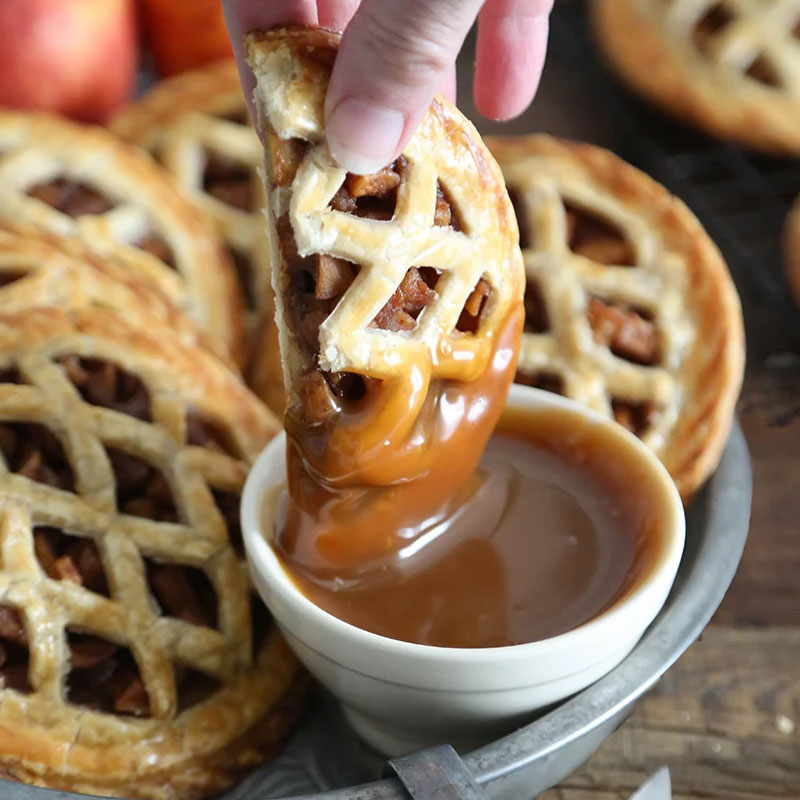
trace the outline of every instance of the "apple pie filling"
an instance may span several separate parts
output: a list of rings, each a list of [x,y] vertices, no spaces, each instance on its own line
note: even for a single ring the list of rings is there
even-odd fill
[[[1,367],[0,368],[0,384],[9,384],[22,385],[26,383],[16,364],[11,363]]]
[[[1,289],[27,277],[30,273],[26,270],[21,270],[9,269],[4,266],[0,268],[0,289]]]
[[[607,301],[596,297],[591,297],[588,302],[587,317],[597,343],[608,347],[614,355],[640,365],[652,366],[658,363],[660,358],[660,340],[659,333],[649,313],[620,303]]]
[[[161,613],[166,616],[173,617],[194,625],[216,628],[218,623],[217,597],[213,586],[207,575],[201,570],[190,566],[171,563],[163,564],[151,559],[145,559],[145,567],[149,589]]]
[[[82,182],[64,177],[59,177],[50,181],[36,185],[28,190],[28,195],[71,217],[78,217],[86,215],[102,215],[113,209],[117,204],[95,188]]]
[[[73,354],[66,354],[57,359],[67,376],[87,403],[117,411],[144,421],[151,421],[151,409],[149,392],[139,377],[128,372],[115,363],[95,358],[83,358]]]
[[[241,211],[252,212],[254,203],[252,171],[249,167],[241,164],[230,158],[215,152],[207,152],[202,181],[204,191],[211,196],[223,203]]]
[[[650,427],[652,418],[656,410],[656,405],[651,401],[635,402],[614,398],[611,402],[614,420],[632,433],[640,437],[645,434]]]
[[[87,215],[102,215],[113,210],[118,204],[90,185],[65,177],[59,177],[32,187],[27,191],[27,195],[44,203],[62,213],[75,218]],[[174,255],[169,245],[162,236],[151,229],[130,244],[149,253],[171,268],[175,267]]]
[[[40,483],[56,488],[68,491],[74,491],[75,487],[73,472],[60,439],[44,425],[32,422],[6,421],[0,421],[0,452],[8,470]]]
[[[629,243],[619,229],[609,221],[565,201],[566,229],[567,243],[571,251],[599,264],[614,266],[635,266],[634,253]]]
[[[146,717],[150,715],[149,699],[135,659],[127,647],[100,637],[67,627],[66,634],[70,655],[68,672],[65,678],[66,699],[70,703],[103,713],[139,717]]]
[[[34,551],[40,566],[47,576],[53,580],[68,581],[98,594],[108,597],[110,593],[101,555],[96,544],[92,539],[69,534],[59,528],[52,526],[35,526],[34,531]]]
[[[335,308],[360,271],[360,265],[326,254],[317,254],[305,257],[298,256],[288,216],[276,220],[282,253],[286,259],[289,284],[288,303],[292,329],[307,361],[314,365],[319,351],[318,328]],[[334,210],[377,221],[389,221],[394,217],[398,193],[408,175],[408,161],[401,156],[388,166],[370,175],[348,174],[328,205]],[[370,327],[396,332],[413,331],[424,308],[437,297],[436,288],[441,272],[433,267],[409,267],[400,284],[371,322]],[[358,403],[376,381],[367,377],[350,374],[331,374],[312,369],[306,376],[301,390],[309,418],[321,420],[335,413],[341,402]],[[488,281],[481,278],[466,302],[456,325],[457,332],[476,334],[492,289]],[[280,186],[289,185],[295,174],[297,161],[304,154],[305,144],[292,140],[278,144],[275,171],[276,183]],[[460,219],[442,184],[438,181],[433,223],[437,226],[461,230]]]
[[[8,688],[19,692],[28,693],[31,689],[28,678],[28,664],[29,660],[28,637],[19,612],[10,606],[6,605],[0,605],[0,676],[3,688]]]

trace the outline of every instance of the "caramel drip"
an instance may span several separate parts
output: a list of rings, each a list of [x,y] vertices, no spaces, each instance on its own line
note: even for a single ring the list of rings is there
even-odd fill
[[[401,380],[370,383],[364,397],[352,406],[341,407],[322,424],[306,425],[299,416],[287,416],[287,461],[290,502],[276,536],[276,548],[290,566],[341,575],[403,549],[436,519],[448,514],[475,468],[500,415],[515,368],[523,317],[521,304],[512,310],[493,344],[493,352],[481,377],[469,382],[429,379],[430,365],[412,365],[409,376]]]

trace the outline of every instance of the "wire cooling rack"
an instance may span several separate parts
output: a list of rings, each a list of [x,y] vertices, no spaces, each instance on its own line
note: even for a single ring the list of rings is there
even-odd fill
[[[714,140],[655,109],[625,89],[605,66],[589,29],[585,3],[580,0],[557,0],[552,16],[548,59],[541,89],[531,111],[510,125],[480,124],[481,131],[515,133],[542,131],[602,144],[664,184],[694,211],[725,256],[742,299],[748,338],[748,355],[751,365],[763,363],[771,354],[800,351],[800,314],[789,294],[782,268],[781,239],[785,216],[800,187],[800,160],[782,159],[753,154],[729,143]],[[469,116],[478,119],[465,84],[461,104]],[[462,83],[469,84],[465,69]]]

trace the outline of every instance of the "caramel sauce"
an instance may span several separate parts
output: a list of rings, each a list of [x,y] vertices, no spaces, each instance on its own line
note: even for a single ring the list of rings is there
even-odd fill
[[[393,386],[377,381],[355,408],[340,411],[325,424],[309,426],[287,414],[287,465],[288,487],[292,502],[288,503],[274,545],[292,571],[306,571],[324,578],[339,577],[361,569],[378,559],[398,553],[436,520],[446,519],[462,501],[461,495],[477,466],[487,442],[499,418],[515,369],[523,314],[521,307],[514,308],[496,338],[485,371],[474,381],[435,380],[429,383],[422,365],[413,365],[412,375]]]
[[[405,529],[396,529],[392,521],[404,516],[405,504],[394,498],[379,509],[361,510],[364,535],[376,540],[394,540],[391,547],[342,566],[330,552],[328,517],[323,511],[321,533],[303,549],[285,546],[290,505],[284,493],[278,515],[276,550],[300,590],[320,608],[358,627],[392,638],[429,645],[456,647],[490,647],[532,642],[568,631],[600,614],[646,575],[664,541],[656,482],[614,435],[590,421],[577,424],[575,416],[557,409],[511,410],[504,413],[478,467],[437,512]],[[347,528],[347,509],[342,509],[342,524]]]

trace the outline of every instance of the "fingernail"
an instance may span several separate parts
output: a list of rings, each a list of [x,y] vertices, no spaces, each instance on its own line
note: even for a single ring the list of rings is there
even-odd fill
[[[343,169],[356,174],[368,174],[376,171],[387,165],[392,160],[405,128],[405,115],[390,108],[374,105],[352,98],[346,98],[338,103],[328,117],[326,125],[328,145],[332,154]]]

